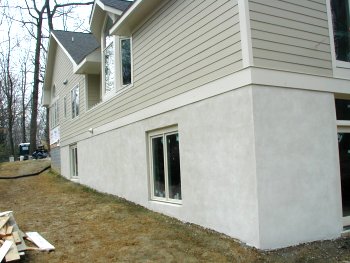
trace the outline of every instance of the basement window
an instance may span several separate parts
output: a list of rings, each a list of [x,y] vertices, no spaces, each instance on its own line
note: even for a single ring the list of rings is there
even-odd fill
[[[77,145],[75,144],[70,146],[70,153],[71,171],[71,178],[73,179],[78,178],[78,160]]]
[[[181,203],[182,198],[181,187],[180,157],[179,148],[179,135],[177,130],[173,129],[166,129],[155,132],[149,133],[150,167],[151,197],[152,200],[165,201],[175,203]]]

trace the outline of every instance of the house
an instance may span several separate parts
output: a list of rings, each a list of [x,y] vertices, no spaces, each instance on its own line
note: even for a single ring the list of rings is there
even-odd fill
[[[117,0],[96,0],[91,13],[91,34],[55,31],[51,34],[44,87],[43,104],[50,109],[52,161],[63,176],[103,192],[119,196],[153,210],[221,232],[261,249],[274,249],[311,241],[338,238],[350,223],[349,171],[350,131],[350,80],[349,5],[348,1],[318,0],[297,2],[284,0],[259,1],[249,0],[188,1],[184,0],[137,0],[133,3]]]

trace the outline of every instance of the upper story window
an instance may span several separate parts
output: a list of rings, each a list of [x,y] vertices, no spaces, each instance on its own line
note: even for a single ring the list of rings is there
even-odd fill
[[[50,121],[51,129],[54,128],[59,125],[59,107],[58,100],[56,100],[55,104],[54,102],[50,109]]]
[[[125,86],[131,84],[132,80],[132,71],[131,64],[132,66],[131,59],[131,39],[129,38],[124,38],[120,39],[120,49],[121,65],[122,85]]]
[[[79,114],[79,87],[77,84],[71,91],[71,96],[72,112],[72,118],[74,118],[78,116]]]
[[[347,62],[350,62],[350,10],[349,8],[350,4],[350,0],[330,0],[331,5],[332,23],[333,27],[334,45],[336,60]]]
[[[114,90],[114,86],[115,78],[114,74],[115,70],[114,58],[115,54],[114,49],[114,44],[113,37],[109,33],[110,28],[112,27],[113,23],[112,19],[108,16],[107,16],[104,28],[103,41],[103,45],[104,49],[103,50],[104,72],[104,93],[106,94]]]

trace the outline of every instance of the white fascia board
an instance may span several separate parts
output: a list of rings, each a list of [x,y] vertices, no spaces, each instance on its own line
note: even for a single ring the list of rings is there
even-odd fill
[[[142,5],[140,4],[146,0],[136,0],[136,1],[126,12],[117,22],[117,23],[114,24],[110,30],[110,34],[114,34],[118,35],[118,33],[117,33],[121,26],[124,25],[127,19],[130,15],[131,14],[135,12],[135,11]]]
[[[47,53],[46,62],[46,66],[44,80],[43,87],[43,91],[41,104],[44,106],[48,106],[50,103],[51,94],[50,94],[52,75],[53,71],[54,57],[54,52],[57,48],[57,42],[55,38],[54,39],[51,33],[49,39],[49,44]]]
[[[121,16],[123,13],[123,11],[118,9],[113,8],[102,3],[102,2],[98,0],[94,3],[90,17],[90,19],[89,24],[91,29],[92,21],[94,20],[94,16],[96,9],[96,5],[97,5],[104,11],[112,13],[116,15]]]

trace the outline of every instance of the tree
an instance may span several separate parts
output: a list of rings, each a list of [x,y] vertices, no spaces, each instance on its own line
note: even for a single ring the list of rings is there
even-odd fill
[[[7,33],[8,39],[8,43],[7,50],[1,52],[0,63],[1,72],[0,89],[3,96],[1,97],[4,99],[7,118],[7,130],[8,138],[9,142],[10,152],[15,157],[15,152],[13,131],[15,119],[15,115],[16,93],[15,85],[16,80],[12,72],[11,67],[11,54],[14,48],[11,44],[12,42],[10,37],[11,31],[11,23]]]
[[[94,2],[83,2],[59,3],[55,0],[53,6],[49,0],[45,0],[39,8],[36,0],[25,0],[25,7],[19,6],[22,13],[22,18],[20,22],[26,27],[29,33],[35,40],[34,64],[33,81],[31,113],[30,130],[30,137],[31,151],[35,150],[37,146],[37,132],[38,110],[39,88],[42,81],[40,78],[41,64],[42,66],[41,53],[42,48],[46,51],[44,43],[45,36],[43,35],[45,19],[47,20],[48,32],[52,31],[54,28],[54,17],[67,17],[72,12],[72,8],[81,5],[92,5]],[[64,9],[65,7],[69,7],[68,9]],[[27,15],[23,15],[24,11]],[[27,18],[29,14],[29,21]]]

